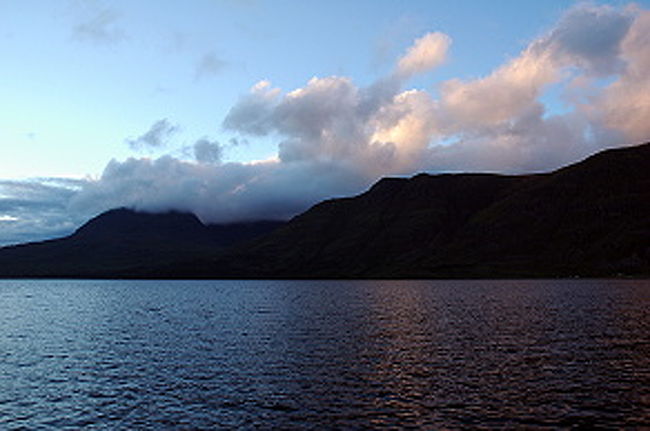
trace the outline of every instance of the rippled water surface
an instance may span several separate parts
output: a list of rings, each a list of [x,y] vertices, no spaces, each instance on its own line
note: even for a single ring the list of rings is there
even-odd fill
[[[290,429],[465,428],[650,427],[650,281],[119,281],[16,281],[0,281],[0,429]]]

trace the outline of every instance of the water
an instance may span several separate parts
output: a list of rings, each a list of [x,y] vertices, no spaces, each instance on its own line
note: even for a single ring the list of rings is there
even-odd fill
[[[404,429],[475,428],[650,427],[650,281],[29,281],[0,281],[0,430],[95,429]]]

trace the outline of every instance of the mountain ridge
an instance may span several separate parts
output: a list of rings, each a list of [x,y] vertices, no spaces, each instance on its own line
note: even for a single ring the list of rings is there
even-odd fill
[[[109,211],[93,219],[68,238],[49,241],[52,255],[67,257],[75,244],[75,235],[87,237],[76,246],[88,248],[85,254],[117,241],[112,250],[122,258],[120,265],[106,266],[98,259],[82,258],[80,270],[60,260],[61,266],[45,264],[32,244],[17,246],[23,253],[22,260],[14,256],[19,265],[11,271],[11,256],[7,249],[0,249],[0,276],[51,276],[116,278],[416,278],[587,277],[606,277],[623,275],[650,276],[650,143],[637,146],[605,150],[576,163],[548,173],[517,175],[474,173],[442,174],[418,174],[408,178],[382,178],[358,196],[324,200],[285,223],[271,224],[249,233],[245,240],[219,244],[215,238],[231,235],[232,227],[220,226],[220,234],[212,233],[193,215],[173,213],[160,217],[154,227],[146,216],[123,213],[122,219],[144,217],[142,232],[149,231],[144,249],[130,245],[128,223]],[[162,236],[173,243],[167,249],[152,239],[171,226],[171,230]],[[127,261],[139,253],[149,253],[150,259]],[[157,254],[149,247],[162,247],[165,254]],[[116,224],[110,230],[103,220]],[[126,228],[126,236],[115,235]],[[95,243],[87,239],[98,234]]]
[[[228,267],[241,262],[256,262],[253,269],[241,264],[233,273],[256,273],[261,276],[312,277],[410,278],[447,277],[497,277],[612,276],[620,273],[649,274],[650,244],[650,143],[638,146],[606,150],[577,163],[549,173],[525,175],[471,174],[420,174],[407,179],[382,179],[360,196],[322,202],[295,218],[290,223],[231,256],[215,262],[214,267]],[[345,235],[346,223],[353,226],[350,234]],[[358,228],[373,223],[375,228]]]

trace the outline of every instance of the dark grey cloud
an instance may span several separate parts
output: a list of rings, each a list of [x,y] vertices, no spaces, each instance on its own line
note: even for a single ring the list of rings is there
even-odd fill
[[[126,141],[131,148],[135,150],[150,150],[163,148],[167,145],[171,137],[179,130],[178,126],[173,124],[167,119],[161,119],[153,124],[147,132],[136,138],[128,139]]]
[[[555,55],[563,55],[567,57],[566,61],[573,63],[596,75],[606,75],[615,73],[623,67],[624,63],[620,56],[621,42],[629,30],[634,18],[630,13],[606,6],[596,7],[589,5],[581,5],[572,9],[564,16],[542,44],[555,51]]]
[[[219,164],[221,160],[223,152],[223,147],[216,141],[211,141],[207,138],[202,138],[195,142],[193,146],[193,151],[195,160],[200,163]]]

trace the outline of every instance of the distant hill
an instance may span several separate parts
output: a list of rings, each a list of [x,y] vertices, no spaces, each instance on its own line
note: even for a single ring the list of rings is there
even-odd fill
[[[192,215],[175,213],[156,215],[116,210],[98,216],[68,238],[0,249],[0,276],[37,276],[239,278],[426,278],[571,277],[650,276],[650,143],[638,146],[604,151],[575,164],[550,173],[516,176],[477,174],[417,175],[411,178],[384,178],[360,196],[323,201],[285,224],[271,223],[205,227]]]
[[[140,267],[163,266],[174,263],[214,257],[228,247],[254,239],[281,226],[284,222],[274,221],[205,225],[193,214],[172,212],[158,214],[139,212],[122,208],[105,212],[89,221],[68,237],[46,241],[0,248],[0,276],[69,277],[120,277],[140,271]]]

